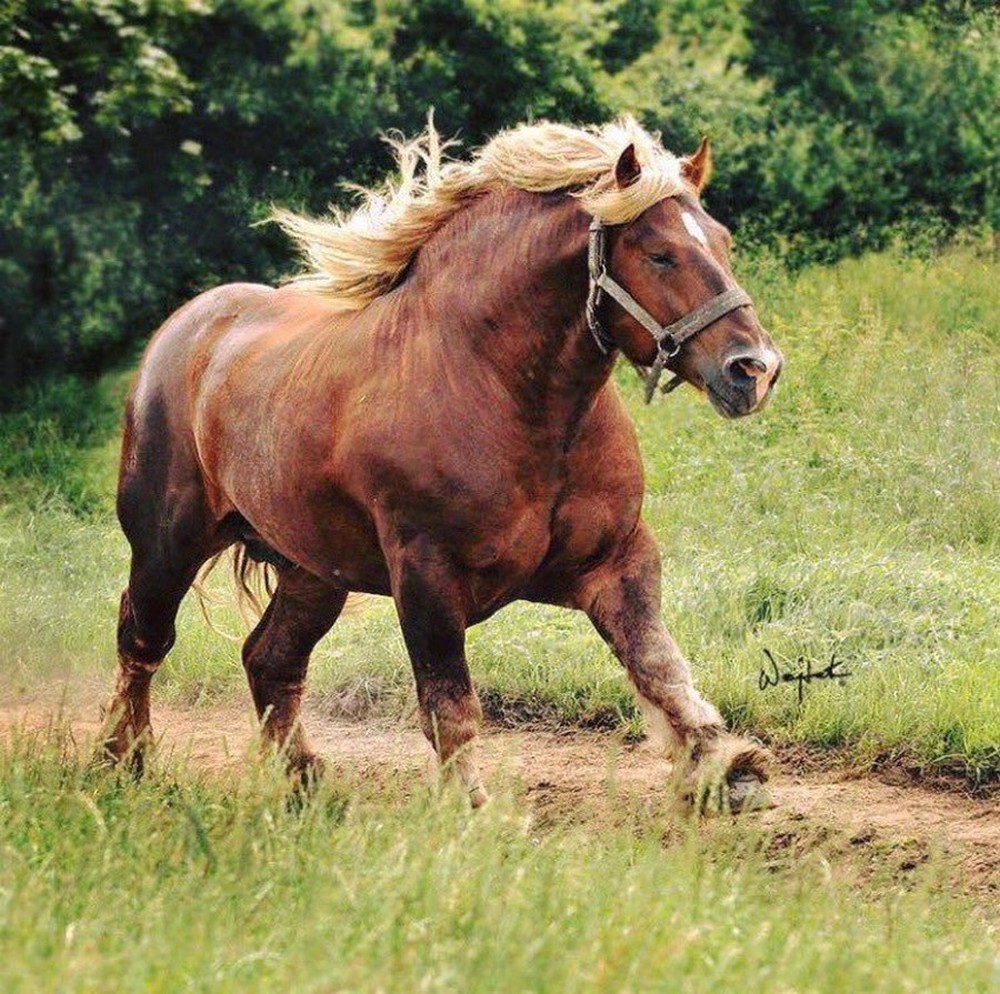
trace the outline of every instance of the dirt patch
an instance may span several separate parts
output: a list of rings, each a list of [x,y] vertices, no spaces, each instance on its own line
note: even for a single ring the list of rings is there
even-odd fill
[[[780,764],[770,785],[777,808],[749,816],[781,833],[802,837],[833,830],[851,843],[868,846],[878,853],[890,848],[901,854],[899,868],[906,872],[933,851],[942,851],[958,863],[965,886],[994,906],[1000,905],[1000,803],[911,785],[894,785],[848,772],[809,770],[787,762]],[[670,764],[646,744],[630,744],[609,733],[487,729],[481,739],[482,773],[493,788],[510,787],[525,796],[540,820],[584,823],[594,820],[618,822],[664,807]],[[432,751],[417,728],[405,723],[393,726],[377,721],[356,722],[336,719],[311,709],[305,716],[310,737],[335,777],[337,771],[385,780],[396,777],[401,787],[433,782],[436,767]],[[185,760],[207,771],[238,769],[252,755],[256,723],[247,707],[213,705],[201,707],[154,707],[154,720],[163,761]],[[14,729],[42,729],[55,723],[67,723],[80,746],[95,738],[100,692],[95,685],[74,693],[71,701],[36,700],[0,706],[0,740],[7,739]]]

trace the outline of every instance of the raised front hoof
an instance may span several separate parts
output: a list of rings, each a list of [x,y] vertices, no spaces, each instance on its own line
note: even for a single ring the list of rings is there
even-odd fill
[[[775,804],[766,786],[770,756],[766,750],[754,743],[732,736],[722,736],[694,748],[686,776],[682,780],[682,798],[692,813],[703,816],[726,814],[734,815],[773,808]]]
[[[730,814],[738,814],[767,810],[775,807],[776,804],[765,784],[755,776],[742,774],[727,780],[725,802]]]

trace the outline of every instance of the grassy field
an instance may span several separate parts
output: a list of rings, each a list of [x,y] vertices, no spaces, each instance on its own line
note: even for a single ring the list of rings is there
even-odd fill
[[[842,747],[861,764],[896,759],[964,775],[973,784],[1000,778],[1000,342],[993,316],[1000,311],[1000,265],[959,249],[929,263],[884,256],[851,261],[791,278],[778,268],[758,265],[747,280],[788,360],[780,392],[766,413],[740,423],[723,422],[689,389],[644,408],[629,369],[619,370],[640,430],[648,478],[647,514],[660,538],[665,558],[664,615],[694,664],[700,684],[731,722],[776,742]],[[0,518],[0,670],[11,687],[71,672],[112,672],[114,615],[128,560],[111,512],[120,399],[129,378],[121,373],[90,389],[61,384],[41,393],[29,411],[0,421],[0,465],[4,472]],[[471,632],[472,670],[492,716],[513,722],[535,719],[587,725],[639,725],[621,668],[580,616],[531,606],[515,606]],[[411,675],[391,604],[378,602],[360,615],[342,620],[313,657],[312,692],[335,707],[398,712],[412,707]],[[194,702],[245,691],[236,646],[210,631],[190,602],[182,615],[179,643],[158,680],[158,693]],[[835,653],[853,675],[841,684],[812,684],[800,705],[793,687],[758,688],[766,647],[782,665],[823,667]],[[240,634],[246,627],[230,609],[214,610],[219,627]]]
[[[226,783],[200,778],[184,768],[155,769],[140,786],[86,773],[59,739],[23,737],[0,756],[0,984],[7,994],[105,990],[146,992],[280,990],[302,992],[365,991],[938,991],[985,992],[997,989],[995,928],[966,900],[952,896],[945,867],[935,860],[907,886],[900,883],[892,860],[863,860],[849,843],[818,838],[790,844],[742,822],[665,830],[666,819],[638,818],[631,824],[538,830],[525,815],[523,799],[503,795],[478,815],[453,798],[434,799],[427,791],[407,798],[367,782],[326,784],[304,809],[289,808],[285,780],[271,769],[248,766],[246,775]]]
[[[0,754],[0,988],[5,992],[296,990],[989,991],[999,983],[995,917],[957,894],[951,868],[942,858],[902,877],[893,858],[834,836],[779,836],[744,821],[684,827],[670,816],[626,811],[612,824],[538,828],[515,789],[476,816],[420,785],[337,780],[304,807],[290,806],[282,778],[250,761],[234,779],[158,762],[141,786],[86,771],[79,748],[58,728],[45,735],[19,734]],[[762,417],[725,424],[687,390],[644,409],[628,369],[619,372],[641,432],[649,485],[647,509],[666,556],[664,616],[694,662],[701,686],[735,724],[778,742],[841,747],[861,766],[888,757],[955,771],[972,784],[1000,778],[1000,565],[1000,342],[990,316],[1000,312],[1000,266],[958,249],[929,264],[880,256],[807,272],[796,279],[760,264],[748,281],[789,360],[781,391]],[[111,681],[115,612],[127,555],[112,516],[117,412],[129,376],[120,373],[91,388],[65,381],[40,391],[25,412],[0,417],[0,680],[11,701],[98,674]],[[492,716],[508,721],[639,727],[620,669],[582,617],[518,605],[471,633],[473,671]],[[332,709],[402,714],[412,708],[409,670],[391,606],[381,603],[343,620],[316,651],[310,693]],[[207,706],[246,693],[235,646],[211,631],[190,602],[184,608],[178,645],[158,679],[153,700]],[[765,647],[780,661],[844,659],[853,675],[842,685],[811,685],[800,706],[793,687],[759,690]],[[217,607],[216,623],[237,633],[243,624],[231,608]]]

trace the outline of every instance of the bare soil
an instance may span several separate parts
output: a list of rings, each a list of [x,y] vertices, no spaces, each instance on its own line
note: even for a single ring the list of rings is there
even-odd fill
[[[910,783],[896,784],[842,770],[807,769],[809,765],[788,756],[778,762],[769,786],[775,808],[746,815],[775,830],[775,838],[798,847],[835,835],[846,846],[865,846],[874,860],[889,861],[902,875],[939,851],[955,865],[960,885],[1000,913],[1000,802]],[[524,798],[540,823],[622,822],[664,808],[670,764],[648,744],[628,744],[614,734],[574,730],[550,731],[487,728],[481,738],[481,769],[490,790],[512,789]],[[333,718],[314,707],[304,718],[313,745],[326,761],[328,774],[394,783],[403,793],[435,782],[435,759],[414,722],[356,721]],[[183,760],[208,773],[235,773],[253,757],[256,726],[249,708],[238,705],[158,706],[155,701],[153,714],[161,763]],[[0,743],[16,729],[39,730],[57,722],[68,725],[81,748],[97,735],[100,693],[94,686],[56,700],[34,698],[0,704]]]

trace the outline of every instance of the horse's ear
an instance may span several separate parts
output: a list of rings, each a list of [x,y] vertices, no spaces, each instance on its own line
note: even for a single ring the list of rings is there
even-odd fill
[[[713,159],[709,139],[706,135],[702,140],[698,148],[694,154],[681,160],[682,175],[693,185],[698,193],[706,186],[711,176],[713,164]]]
[[[636,156],[635,143],[630,143],[621,154],[616,164],[615,175],[617,186],[622,189],[628,187],[639,179],[641,172],[641,167]]]

